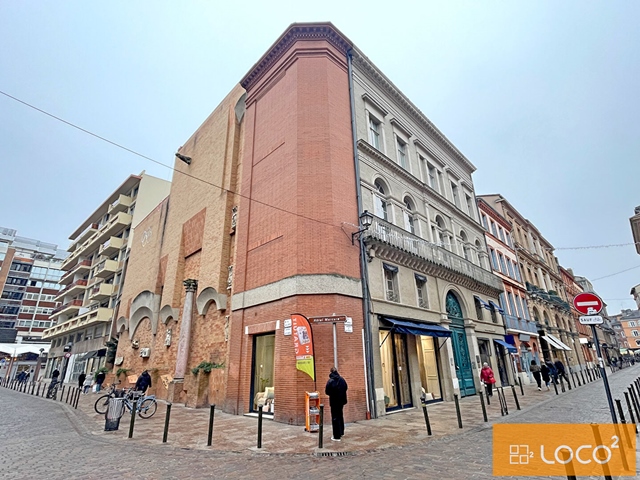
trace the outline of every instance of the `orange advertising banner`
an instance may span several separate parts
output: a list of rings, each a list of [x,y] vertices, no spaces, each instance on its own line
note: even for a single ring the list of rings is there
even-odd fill
[[[312,333],[308,319],[304,316],[299,314],[293,314],[291,315],[295,354],[296,356],[296,368],[301,371],[307,374],[315,381],[314,355]]]

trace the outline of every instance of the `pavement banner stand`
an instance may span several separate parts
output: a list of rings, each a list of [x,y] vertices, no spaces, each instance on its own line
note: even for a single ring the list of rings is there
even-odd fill
[[[124,414],[125,405],[124,404],[125,398],[110,398],[107,411],[105,415],[105,424],[104,431],[114,431],[119,429],[120,420]]]

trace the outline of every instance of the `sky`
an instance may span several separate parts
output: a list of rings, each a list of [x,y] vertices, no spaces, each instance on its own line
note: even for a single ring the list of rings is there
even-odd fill
[[[475,165],[474,183],[477,194],[502,193],[554,246],[561,265],[593,280],[597,292],[605,299],[610,314],[635,305],[628,291],[640,282],[640,257],[632,246],[580,249],[565,248],[633,243],[629,220],[640,201],[638,182],[640,175],[640,47],[640,3],[634,0],[505,2],[483,1],[331,1],[316,2],[122,1],[98,2],[94,1],[0,2],[0,91],[160,162],[172,165],[175,152],[292,22],[331,21],[372,60]],[[18,234],[67,247],[69,234],[129,175],[143,171],[170,181],[172,171],[77,130],[0,94],[0,226],[17,229]]]

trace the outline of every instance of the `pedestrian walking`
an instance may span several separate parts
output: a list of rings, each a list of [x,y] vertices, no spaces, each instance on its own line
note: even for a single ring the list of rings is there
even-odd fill
[[[147,388],[152,386],[151,378],[147,370],[144,370],[138,378],[135,385],[135,390],[144,393],[146,392]]]
[[[92,371],[90,374],[86,376],[83,382],[82,386],[83,390],[83,394],[88,394],[91,388],[92,382],[94,375]]]
[[[52,373],[52,380],[47,390],[47,398],[50,398],[51,394],[51,393],[56,385],[57,385],[60,374],[59,370],[58,369],[54,369]]]
[[[489,366],[488,362],[484,362],[483,367],[480,374],[481,382],[485,385],[487,392],[487,396],[492,396],[493,385],[496,383],[495,377],[493,371]]]
[[[86,378],[86,375],[83,371],[78,377],[78,386],[81,390],[83,388],[84,382]]]
[[[565,367],[563,363],[558,359],[556,359],[554,363],[554,365],[556,369],[558,377],[563,377],[564,381],[569,382],[568,378],[567,377]]]
[[[554,384],[558,384],[558,374],[557,370],[554,365],[551,361],[546,361],[546,364],[549,370],[549,373],[552,379]]]
[[[545,385],[548,392],[550,390],[551,374],[550,369],[546,363],[542,363],[540,367],[540,371],[542,378],[542,379],[545,383]]]
[[[534,377],[535,381],[536,381],[538,390],[540,391],[542,390],[541,385],[542,378],[541,373],[541,367],[537,364],[535,360],[531,360],[530,370]]]
[[[348,386],[346,381],[340,375],[335,367],[331,367],[329,378],[325,388],[325,394],[329,396],[330,407],[331,411],[333,435],[331,440],[339,442],[344,435],[344,427],[343,408],[347,403],[347,392]]]
[[[100,391],[106,375],[105,375],[104,371],[100,371],[95,375],[96,387],[96,392]]]

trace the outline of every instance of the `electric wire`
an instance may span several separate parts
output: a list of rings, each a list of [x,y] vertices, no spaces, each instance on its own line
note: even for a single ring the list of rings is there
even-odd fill
[[[281,208],[271,204],[257,200],[232,190],[228,189],[196,176],[180,170],[122,145],[83,128],[73,123],[48,112],[0,90],[0,94],[41,113],[80,131],[130,153],[181,174],[219,189],[223,192],[229,193],[256,203],[276,210],[282,212],[332,227],[338,227],[337,225],[313,218]]]
[[[636,265],[638,266],[633,267],[614,273],[590,280],[593,281],[591,282],[607,278],[614,276],[636,269],[640,268],[640,265]]]

